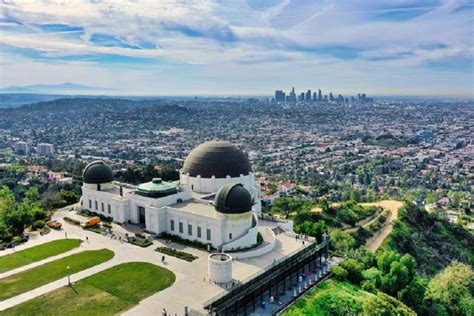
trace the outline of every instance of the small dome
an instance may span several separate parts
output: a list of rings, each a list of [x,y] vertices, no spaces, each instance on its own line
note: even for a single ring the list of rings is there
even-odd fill
[[[251,211],[252,207],[252,199],[250,194],[248,190],[244,188],[242,184],[228,183],[222,187],[217,193],[214,201],[214,205],[217,212],[228,214],[240,214],[245,213]]]
[[[137,194],[143,196],[154,198],[158,198],[166,196],[177,193],[177,187],[174,183],[165,182],[160,178],[153,178],[152,181],[145,183],[139,185],[138,187]]]
[[[84,183],[92,184],[96,184],[107,183],[112,182],[114,179],[113,172],[109,165],[102,161],[94,161],[86,166],[83,173],[83,179]]]
[[[199,145],[194,149],[191,152],[186,159],[182,171],[183,174],[190,174],[190,176],[195,177],[199,175],[203,178],[210,178],[214,176],[217,178],[226,178],[227,176],[238,177],[241,175],[247,175],[252,172],[251,165],[245,153],[230,142],[222,141],[211,141]]]

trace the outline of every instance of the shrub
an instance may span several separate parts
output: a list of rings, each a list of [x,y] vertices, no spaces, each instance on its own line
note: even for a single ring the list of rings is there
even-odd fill
[[[167,233],[161,233],[161,238],[173,241],[174,242],[184,245],[207,251],[208,244],[205,244],[196,240],[192,241],[185,239],[182,238],[176,235],[174,235]],[[216,249],[211,246],[211,250]]]
[[[344,261],[339,265],[343,268],[348,272],[347,279],[353,283],[355,284],[359,284],[362,280],[362,272],[364,268],[363,264],[354,259],[348,259]]]
[[[86,228],[87,230],[100,234],[102,234],[103,231],[101,227],[99,226],[101,225],[96,225]]]
[[[175,249],[167,247],[159,247],[155,249],[155,250],[161,253],[165,254],[185,260],[189,262],[199,258],[189,253],[183,252],[184,251],[179,251]]]
[[[153,244],[153,243],[151,240],[139,238],[134,237],[130,237],[129,239],[128,237],[128,242],[134,245],[136,245],[144,248],[149,246]]]
[[[51,232],[51,229],[47,226],[43,226],[45,227],[41,228],[40,233],[43,235],[45,235]]]
[[[92,217],[96,216],[100,218],[102,222],[106,222],[109,223],[113,222],[113,217],[103,215],[96,212],[90,211],[85,209],[81,209],[78,213],[81,215],[87,216],[88,217]]]
[[[11,242],[15,245],[18,245],[22,243],[23,242],[22,237],[18,236],[15,236],[13,237]]]
[[[347,270],[339,266],[334,266],[331,268],[331,272],[337,280],[341,280],[342,281],[346,279],[348,274]]]
[[[45,221],[41,220],[36,220],[38,221],[33,222],[32,227],[33,230],[41,229],[46,225]]]
[[[109,229],[112,229],[112,225],[109,223],[104,223],[106,222],[102,223],[102,226]]]
[[[75,225],[80,225],[80,221],[73,219],[69,217],[64,217],[64,220],[69,223]]]

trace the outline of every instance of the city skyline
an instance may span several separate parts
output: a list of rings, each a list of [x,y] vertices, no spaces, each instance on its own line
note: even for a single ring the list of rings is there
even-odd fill
[[[115,95],[267,95],[277,87],[298,86],[303,91],[313,89],[305,83],[314,81],[320,89],[336,91],[344,95],[356,95],[359,90],[374,96],[387,95],[451,96],[472,97],[474,80],[472,12],[474,7],[470,1],[412,1],[400,0],[383,3],[368,1],[342,3],[328,0],[324,1],[203,1],[184,2],[180,1],[137,1],[125,4],[82,2],[67,5],[54,2],[22,2],[8,1],[0,4],[0,89],[11,85],[56,84],[67,82],[93,87],[97,93]]]

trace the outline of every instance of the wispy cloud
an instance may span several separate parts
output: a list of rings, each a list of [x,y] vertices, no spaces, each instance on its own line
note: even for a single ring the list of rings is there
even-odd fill
[[[474,7],[471,0],[394,0],[390,1],[280,0],[196,0],[192,1],[172,0],[138,0],[131,2],[116,3],[107,1],[46,1],[4,1],[0,6],[0,41],[1,57],[17,63],[17,69],[28,63],[43,72],[43,80],[61,82],[66,77],[39,65],[51,65],[68,71],[67,80],[87,84],[89,78],[80,76],[85,66],[93,77],[95,73],[115,75],[119,72],[143,73],[143,79],[135,78],[142,86],[164,94],[163,80],[180,82],[180,87],[190,92],[209,84],[206,89],[239,89],[244,93],[256,88],[251,80],[242,80],[243,76],[261,78],[256,69],[266,75],[266,84],[260,83],[261,91],[305,81],[307,85],[327,85],[347,91],[357,86],[377,92],[399,82],[387,75],[384,82],[379,81],[386,71],[396,76],[408,77],[416,67],[416,78],[443,71],[436,84],[429,80],[432,86],[446,85],[470,93],[472,86],[473,31],[472,27]],[[25,72],[22,76],[1,62],[1,85],[37,83]],[[113,80],[109,82],[99,82],[99,86],[114,86],[120,83]],[[447,70],[460,80],[445,81]],[[348,80],[341,80],[341,73],[348,73]],[[197,84],[191,81],[200,78],[206,79]],[[421,89],[430,89],[427,85],[418,83]],[[362,81],[355,74],[366,76]],[[74,80],[74,68],[78,75]],[[151,77],[154,83],[146,82]],[[104,80],[106,76],[95,76]]]

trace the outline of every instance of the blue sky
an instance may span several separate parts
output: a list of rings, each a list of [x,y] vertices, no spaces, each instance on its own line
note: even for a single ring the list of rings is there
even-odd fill
[[[374,95],[453,95],[472,96],[474,84],[474,8],[472,0],[392,0],[388,1],[376,0],[198,0],[72,1],[65,3],[57,1],[5,1],[0,6],[0,86],[70,82],[107,89],[107,93],[150,95],[270,95],[274,89],[289,89],[293,86],[300,90],[319,88],[345,94],[352,94],[362,91]]]

